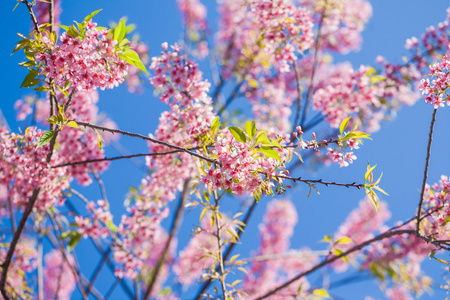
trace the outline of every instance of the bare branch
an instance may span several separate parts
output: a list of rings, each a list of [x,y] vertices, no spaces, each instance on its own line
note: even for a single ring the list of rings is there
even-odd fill
[[[81,122],[77,121],[77,124],[82,126],[100,130],[109,132],[113,133],[117,133],[128,136],[140,138],[154,143],[166,146],[166,147],[182,151],[196,157],[214,164],[220,165],[220,163],[215,160],[209,158],[194,152],[190,151],[189,149],[170,144],[165,142],[154,139],[140,134],[128,132],[116,129],[112,129],[104,127],[83,122]]]
[[[418,206],[417,213],[417,218],[416,231],[419,235],[421,218],[420,217],[422,208],[425,189],[428,173],[429,161],[431,153],[431,147],[433,131],[436,118],[437,110],[438,109],[434,109],[430,126],[429,136],[428,139],[427,152],[426,157],[424,174],[423,178],[421,194],[420,199]]]

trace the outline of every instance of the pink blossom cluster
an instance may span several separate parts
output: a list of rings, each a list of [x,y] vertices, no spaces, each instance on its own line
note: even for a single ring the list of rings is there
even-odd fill
[[[100,159],[105,157],[104,149],[99,149],[97,141],[97,135],[95,131],[91,130],[82,130],[65,126],[59,135],[59,153],[64,153],[64,163],[76,162],[94,159]],[[82,91],[76,92],[73,96],[71,104],[67,111],[66,116],[71,119],[90,123],[115,129],[117,125],[111,120],[99,113],[97,103],[99,99],[98,92],[94,90],[89,91]],[[92,179],[90,174],[94,171],[98,173],[104,172],[109,166],[109,161],[102,161],[86,164],[71,165],[67,167],[68,174],[77,179],[80,184],[85,186],[92,183]],[[117,139],[119,135],[113,135],[109,133],[102,133],[102,137],[106,143]]]
[[[21,205],[23,209],[27,204],[29,199],[32,195],[34,190],[40,188],[34,208],[39,211],[45,210],[55,205],[62,205],[64,200],[63,197],[63,192],[69,185],[66,168],[51,168],[51,165],[56,165],[62,162],[61,156],[57,153],[53,153],[49,164],[46,160],[50,148],[49,144],[42,147],[37,147],[39,138],[44,133],[34,127],[29,127],[23,135],[18,135],[14,133],[9,133],[4,127],[0,127],[0,170],[0,185],[6,186],[8,191],[8,196],[11,200],[14,207]]]
[[[289,250],[290,243],[289,241],[293,234],[295,226],[298,220],[296,208],[292,202],[288,200],[273,200],[268,204],[263,221],[259,228],[260,232],[261,243],[257,253],[252,256],[256,259],[260,257],[261,261],[257,260],[251,263],[247,274],[244,279],[243,290],[247,293],[249,297],[255,298],[264,294],[280,284],[295,274],[308,269],[318,261],[318,257],[312,253],[309,249],[293,250]],[[297,283],[279,292],[282,294],[292,292],[297,295],[299,285],[302,285],[301,296],[305,296],[311,284],[304,278]],[[275,295],[269,299],[281,299]]]
[[[424,200],[424,208],[428,210],[436,210],[421,221],[421,228],[426,236],[432,236],[438,240],[446,240],[450,231],[450,226],[449,222],[450,216],[450,181],[448,176],[442,175],[438,183],[436,183],[431,186],[427,184],[425,189]]]
[[[47,84],[51,81],[57,85],[63,87],[68,80],[72,88],[78,91],[95,89],[98,87],[102,89],[115,87],[124,81],[124,78],[127,74],[127,63],[119,57],[120,52],[116,50],[115,46],[118,42],[107,36],[108,29],[97,29],[97,24],[91,21],[87,24],[85,33],[83,37],[78,36],[74,37],[65,32],[61,35],[59,44],[55,44],[47,37],[43,40],[50,51],[36,54],[36,61],[44,63],[39,72],[49,81]]]
[[[431,26],[427,28],[425,33],[420,38],[412,37],[406,40],[405,48],[409,49],[413,55],[411,61],[415,63],[419,69],[427,68],[430,63],[434,60],[439,60],[442,54],[448,51],[448,48],[450,44],[450,39],[447,31],[450,29],[450,7],[447,11],[447,18],[436,26]]]
[[[139,76],[144,72],[137,67],[133,65],[128,65],[128,74],[125,79],[126,84],[129,92],[134,93],[139,93],[142,91],[142,87],[143,79]],[[129,46],[138,54],[141,61],[146,66],[149,62],[149,51],[148,46],[144,43],[135,39],[130,42]]]
[[[47,299],[69,300],[76,286],[76,279],[70,265],[75,265],[75,260],[73,256],[69,254],[67,254],[68,263],[64,257],[60,250],[54,249],[45,255],[44,259],[45,263],[44,272],[44,292]]]
[[[342,53],[346,53],[359,50],[362,40],[361,34],[366,24],[372,15],[372,6],[367,0],[345,0],[327,1],[305,0],[301,0],[300,3],[315,13],[314,16],[314,23],[321,24],[321,41],[320,45],[322,48]]]
[[[195,45],[194,53],[198,58],[203,58],[209,54],[208,42],[206,40],[206,36],[208,28],[206,19],[207,15],[207,10],[206,6],[202,4],[199,0],[178,0],[178,7],[183,16],[183,20],[186,28],[186,32],[190,41]]]
[[[6,289],[14,298],[27,298],[27,285],[26,278],[24,273],[29,273],[34,271],[37,266],[37,252],[35,248],[35,241],[27,239],[21,239],[17,245],[14,254],[12,262],[8,269],[8,276],[6,280]],[[0,263],[3,263],[6,257],[8,248],[0,247]],[[3,298],[0,294],[0,299],[4,299]]]
[[[104,150],[98,148],[97,135],[93,130],[82,130],[65,126],[63,130],[58,133],[58,147],[55,151],[65,154],[61,158],[64,163],[78,162],[87,160],[104,158]],[[110,128],[116,128],[116,124],[105,116],[99,113],[97,104],[99,99],[98,92],[96,90],[75,92],[72,97],[72,101],[66,113],[68,119],[86,122]],[[15,106],[19,111],[16,118],[24,120],[32,112],[36,121],[43,124],[49,124],[45,121],[49,116],[50,107],[49,100],[39,99],[32,97],[25,97],[24,100],[17,100]],[[85,186],[92,183],[92,179],[90,175],[94,169],[97,173],[101,173],[107,169],[109,165],[108,161],[85,164],[71,165],[66,167],[67,172],[70,176],[75,178],[80,184]],[[102,133],[102,138],[107,143],[117,139],[120,136],[107,133]],[[66,96],[58,92],[57,95],[61,102]],[[56,111],[52,113],[57,115]]]
[[[259,1],[229,0],[223,2],[220,8],[220,27],[217,37],[217,44],[221,46],[223,64],[222,76],[227,79],[234,73],[242,74],[249,73],[251,78],[255,78],[262,70],[267,71],[272,66],[282,72],[289,71],[289,64],[298,59],[296,51],[305,51],[313,44],[312,19],[310,13],[302,7],[296,7],[290,0],[279,0],[275,1],[265,0]],[[245,67],[245,71],[240,70]]]
[[[391,263],[395,264],[402,260],[407,260],[420,261],[428,255],[432,249],[436,249],[436,247],[428,243],[422,239],[410,234],[406,234],[396,235],[386,239],[374,243],[370,246],[365,254],[365,258],[361,268],[368,269],[370,268],[371,263],[375,263],[378,267],[385,268],[389,267]],[[408,229],[415,230],[416,226],[413,222],[411,222],[400,228],[403,229]]]
[[[217,137],[213,148],[211,151],[214,156],[216,156],[221,165],[212,165],[201,178],[202,183],[215,190],[230,189],[233,194],[240,195],[247,193],[252,193],[261,188],[265,194],[274,184],[270,179],[277,174],[277,171],[284,167],[284,161],[277,160],[271,157],[267,157],[259,152],[254,153],[251,148],[250,142],[244,143],[238,141],[232,136],[230,132],[225,132]],[[274,148],[279,153],[280,157],[284,157],[284,153],[282,149]]]
[[[110,233],[107,227],[112,223],[112,216],[107,203],[103,200],[98,200],[97,203],[92,202],[92,201],[86,204],[87,209],[91,216],[89,217],[75,216],[75,221],[78,227],[77,232],[85,238],[90,237],[96,239],[100,237],[104,238],[108,237],[109,233]]]
[[[368,68],[362,65],[359,70],[353,70],[350,64],[343,63],[332,69],[327,79],[328,84],[322,88],[317,89],[314,93],[312,100],[313,108],[320,111],[324,117],[329,123],[331,127],[338,128],[341,122],[350,115],[356,114],[365,120],[371,118],[375,109],[380,108],[381,104],[378,95],[378,91],[371,83],[370,78],[367,74]]]
[[[152,58],[150,69],[154,71],[154,76],[149,80],[160,92],[160,100],[170,105],[170,110],[162,113],[159,126],[152,137],[158,140],[174,145],[187,148],[198,146],[198,137],[208,131],[215,116],[212,110],[211,99],[207,94],[210,85],[207,80],[203,79],[202,74],[197,65],[183,56],[180,47],[176,45],[172,46],[173,51],[169,51],[165,42],[161,56]],[[197,173],[198,160],[187,153],[178,153],[153,157],[147,160],[147,165],[154,171],[151,177],[147,177],[143,182],[143,194],[150,195],[156,200],[166,203],[174,199],[177,191],[181,190],[185,181]],[[162,153],[174,150],[162,145],[149,143],[150,151],[156,153]]]
[[[147,164],[154,172],[142,180],[142,186],[133,204],[128,209],[129,214],[122,217],[119,232],[123,241],[123,247],[131,250],[134,255],[130,255],[130,251],[125,251],[117,248],[114,255],[116,260],[123,265],[122,271],[125,277],[136,276],[142,265],[142,260],[147,258],[148,253],[159,247],[161,242],[153,238],[161,220],[168,216],[168,209],[164,207],[176,197],[176,193],[182,189],[184,182],[198,172],[198,160],[185,152],[166,155],[154,156],[147,160]],[[176,45],[172,46],[173,51],[168,51],[168,45],[164,42],[162,56],[152,58],[150,69],[154,71],[154,76],[149,80],[158,90],[162,101],[170,105],[170,111],[163,112],[160,118],[160,123],[153,137],[158,140],[182,147],[194,147],[198,145],[197,137],[208,130],[214,117],[210,99],[207,95],[209,88],[209,83],[202,78],[202,74],[196,65],[181,54],[181,48]],[[162,153],[174,150],[162,145],[149,143],[150,153]]]
[[[359,207],[353,210],[348,216],[344,222],[339,228],[333,238],[333,241],[337,241],[343,237],[347,237],[351,239],[351,243],[340,243],[334,246],[333,249],[338,249],[344,251],[344,252],[353,247],[374,237],[373,233],[378,232],[384,224],[391,216],[391,214],[387,207],[387,203],[383,201],[379,201],[378,206],[378,212],[376,209],[373,202],[369,198],[359,201]],[[334,269],[339,272],[343,272],[347,270],[349,264],[343,260],[338,260],[333,265]],[[348,260],[354,262],[357,258],[359,254],[351,254],[347,256]]]
[[[450,106],[450,96],[448,95],[450,83],[450,55],[445,55],[439,62],[435,64],[430,66],[428,77],[429,76],[432,78],[431,83],[429,78],[421,80],[419,87],[426,102],[434,106],[435,109],[439,107]]]
[[[293,137],[297,139],[296,146],[300,149],[311,149],[315,151],[316,156],[320,157],[323,153],[319,149],[326,147],[327,152],[326,157],[322,157],[322,160],[327,163],[331,161],[332,163],[339,164],[340,167],[346,167],[353,162],[357,158],[353,151],[347,151],[346,149],[350,148],[350,150],[359,149],[359,140],[350,138],[342,141],[324,140],[318,141],[314,131],[312,134],[313,139],[308,141],[303,138],[303,132],[301,126],[297,126],[295,131],[292,133]],[[329,147],[334,144],[336,144],[335,148]]]
[[[115,275],[119,277],[124,277],[134,279],[139,275],[144,265],[146,260],[152,260],[148,257],[156,253],[157,249],[160,249],[166,240],[161,238],[165,236],[160,225],[161,220],[168,216],[168,209],[159,210],[154,207],[150,212],[136,206],[132,206],[127,209],[129,215],[123,215],[118,231],[120,241],[120,245],[116,245],[113,250],[114,260],[119,264],[115,271]]]

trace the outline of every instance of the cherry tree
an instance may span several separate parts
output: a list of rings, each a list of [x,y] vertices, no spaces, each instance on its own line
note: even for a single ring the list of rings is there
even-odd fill
[[[12,52],[24,60],[18,65],[27,71],[19,87],[29,93],[15,102],[8,99],[2,105],[14,106],[21,128],[14,130],[3,117],[0,124],[0,215],[4,224],[0,254],[0,291],[3,299],[110,299],[119,298],[142,299],[312,299],[339,298],[332,290],[363,278],[374,281],[388,299],[414,299],[439,286],[448,291],[447,275],[427,273],[422,269],[424,259],[431,258],[434,265],[448,266],[450,178],[444,173],[436,183],[428,181],[434,130],[438,123],[437,113],[450,105],[450,9],[445,19],[406,41],[407,54],[400,63],[378,56],[374,62],[355,67],[349,62],[334,62],[332,57],[344,57],[362,47],[362,33],[373,11],[367,0],[219,0],[217,32],[208,22],[207,7],[200,0],[177,0],[185,31],[178,42],[159,41],[160,48],[151,50],[139,36],[132,19],[122,18],[110,24],[98,24],[96,20],[109,9],[98,9],[70,24],[61,23],[65,2],[58,0],[41,1],[17,0],[14,13],[21,24],[31,20],[31,31],[18,33]],[[382,170],[371,160],[363,170],[354,170],[350,182],[327,177],[329,165],[348,170],[376,133],[403,108],[421,101],[430,105],[428,143],[415,145],[424,149],[423,168],[416,176],[422,179],[416,199],[408,199],[409,218],[392,221],[388,195],[383,186]],[[358,191],[357,203],[334,231],[318,237],[319,247],[298,242],[299,199],[319,199],[321,191],[343,189]],[[147,97],[164,108],[154,129],[123,128],[99,109],[107,90],[124,90]],[[113,165],[122,161],[134,162],[139,179],[125,196],[108,192],[108,187],[117,183],[104,181]],[[140,154],[127,149],[129,140],[146,143],[146,150]],[[255,212],[263,204],[267,205],[259,224],[255,224]],[[100,259],[93,268],[91,258],[84,253],[95,252]],[[319,207],[325,220],[334,212]],[[121,155],[112,156],[106,151],[113,146]],[[252,229],[257,231],[257,240],[245,233]],[[390,147],[405,147],[392,140]],[[321,168],[320,179],[311,173]],[[101,192],[91,192],[96,184]]]

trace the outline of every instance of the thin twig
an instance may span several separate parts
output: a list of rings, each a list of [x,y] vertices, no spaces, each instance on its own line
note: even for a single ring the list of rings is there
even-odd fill
[[[121,130],[108,128],[84,122],[81,122],[77,121],[77,124],[82,126],[100,130],[109,132],[113,133],[117,133],[128,136],[135,137],[152,142],[158,144],[163,145],[169,148],[176,149],[187,153],[191,155],[196,157],[214,164],[220,165],[220,163],[215,160],[209,158],[199,154],[191,151],[186,148],[181,147],[157,140],[140,134],[127,132]]]
[[[176,153],[185,152],[182,150],[173,150],[171,151],[155,153],[145,153],[129,155],[120,156],[108,158],[107,157],[96,159],[91,159],[82,161],[74,162],[70,162],[53,166],[51,167],[53,168],[57,168],[69,166],[79,165],[92,163],[108,161],[112,161],[116,160],[134,158],[139,157],[156,156],[167,155]],[[193,148],[186,148],[191,151],[200,149],[200,147],[197,147]]]
[[[166,259],[167,252],[169,251],[171,242],[177,231],[180,224],[181,220],[182,213],[184,209],[184,204],[189,196],[190,188],[190,179],[187,179],[184,184],[183,192],[182,193],[174,218],[172,222],[170,233],[160,257],[154,269],[152,278],[150,283],[142,299],[145,300],[149,299],[154,286],[156,284],[158,276],[162,266],[163,266]]]
[[[22,0],[22,4],[23,2],[26,6],[28,10],[33,24],[35,29],[38,33],[42,33],[40,31],[38,22],[34,13],[32,9],[32,6],[34,6],[27,1],[29,0]]]
[[[315,41],[315,50],[313,68],[311,74],[307,95],[303,109],[300,124],[303,127],[306,118],[307,112],[308,107],[311,99],[314,88],[313,86],[314,84],[315,73],[316,73],[319,62],[319,56],[320,52],[321,42],[322,27],[325,16],[326,11],[327,1],[325,1],[325,4],[323,13],[322,13],[320,21],[318,25],[318,32],[317,37]],[[294,127],[298,125],[294,124]]]
[[[248,224],[248,222],[250,218],[253,213],[257,203],[258,202],[254,199],[246,214],[246,215],[243,221],[244,224]],[[194,299],[199,300],[203,294],[207,289],[212,282],[212,280],[208,279],[203,285],[197,294],[196,298]],[[237,243],[231,243],[225,252],[223,256],[223,261],[227,261],[228,257],[232,252],[232,251]],[[243,232],[244,231],[238,231],[238,238],[241,238],[240,237]],[[218,266],[215,271],[218,272]]]
[[[295,118],[293,124],[292,132],[294,132],[299,120],[301,107],[301,100],[302,96],[301,87],[300,76],[299,71],[297,65],[295,61],[293,61],[293,66],[295,74],[297,89],[297,95],[298,93],[297,100],[297,106]],[[293,142],[295,138],[292,134],[291,138],[291,142]]]
[[[434,109],[430,126],[430,128],[428,140],[427,150],[423,180],[421,193],[420,200],[418,205],[417,214],[416,233],[419,235],[421,218],[420,218],[423,202],[426,183],[427,178],[428,174],[429,161],[431,153],[431,147],[433,131],[436,118],[437,109]]]
[[[221,228],[222,230],[220,223],[220,214],[218,210],[219,208],[219,201],[220,199],[216,194],[215,199],[215,204],[213,213],[214,213],[215,220],[217,232],[216,236],[217,240],[218,250],[218,255],[217,260],[218,258],[219,274],[219,280],[221,284],[223,299],[228,299],[226,287],[225,282],[225,276],[226,276],[224,268],[224,263],[222,249],[223,246],[221,238]]]
[[[296,178],[283,175],[274,175],[273,177],[279,178],[282,179],[286,179],[291,180],[295,182],[301,182],[305,183],[309,185],[313,184],[321,184],[327,186],[327,187],[331,185],[336,186],[340,186],[348,188],[353,187],[360,189],[364,187],[364,184],[357,184],[356,182],[350,183],[345,183],[331,182],[323,181],[322,179],[316,180],[302,179],[302,177],[298,177]]]
[[[243,84],[244,82],[244,80],[243,80],[237,84],[231,94],[227,99],[225,103],[219,110],[217,115],[220,116],[221,116],[224,111],[232,102],[236,97],[238,94],[239,90]]]

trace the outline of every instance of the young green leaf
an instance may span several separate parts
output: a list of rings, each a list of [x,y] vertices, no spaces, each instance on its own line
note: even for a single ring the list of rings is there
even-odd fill
[[[46,121],[52,124],[58,124],[58,117],[56,115],[52,115],[50,118],[46,119]]]
[[[124,22],[122,21],[124,20],[120,20],[119,24],[117,26],[114,30],[114,32],[113,39],[119,42],[124,38],[126,31],[126,27]]]
[[[80,129],[78,125],[75,121],[72,120],[68,122],[67,125],[68,126],[73,128],[77,128]]]
[[[347,118],[342,121],[340,125],[340,133],[342,134],[345,129],[347,128],[349,120],[351,119],[351,116]]]
[[[256,131],[256,126],[254,121],[248,121],[245,126],[247,135],[251,139],[255,136],[257,129]]]
[[[54,130],[50,130],[45,132],[44,132],[40,138],[39,142],[38,143],[38,148],[45,145],[46,144],[50,142],[53,137],[55,133],[55,131]]]
[[[29,73],[28,74],[23,81],[20,87],[20,88],[25,87],[31,87],[36,85],[39,84],[39,79],[36,79],[38,72],[36,69],[29,69]]]
[[[229,127],[229,129],[230,133],[234,136],[237,141],[244,143],[246,142],[246,137],[242,130],[240,128],[236,127],[232,126],[234,127]]]
[[[97,10],[91,13],[88,16],[87,15],[83,21],[83,23],[87,23],[86,24],[97,14],[101,11],[102,11],[102,9],[98,9],[100,10]]]
[[[73,232],[72,236],[69,242],[68,249],[70,251],[72,251],[81,239],[81,235],[77,232]]]
[[[274,158],[275,159],[281,161],[281,159],[278,152],[275,150],[269,147],[261,147],[257,150],[259,150],[259,152],[264,154],[268,157]]]

